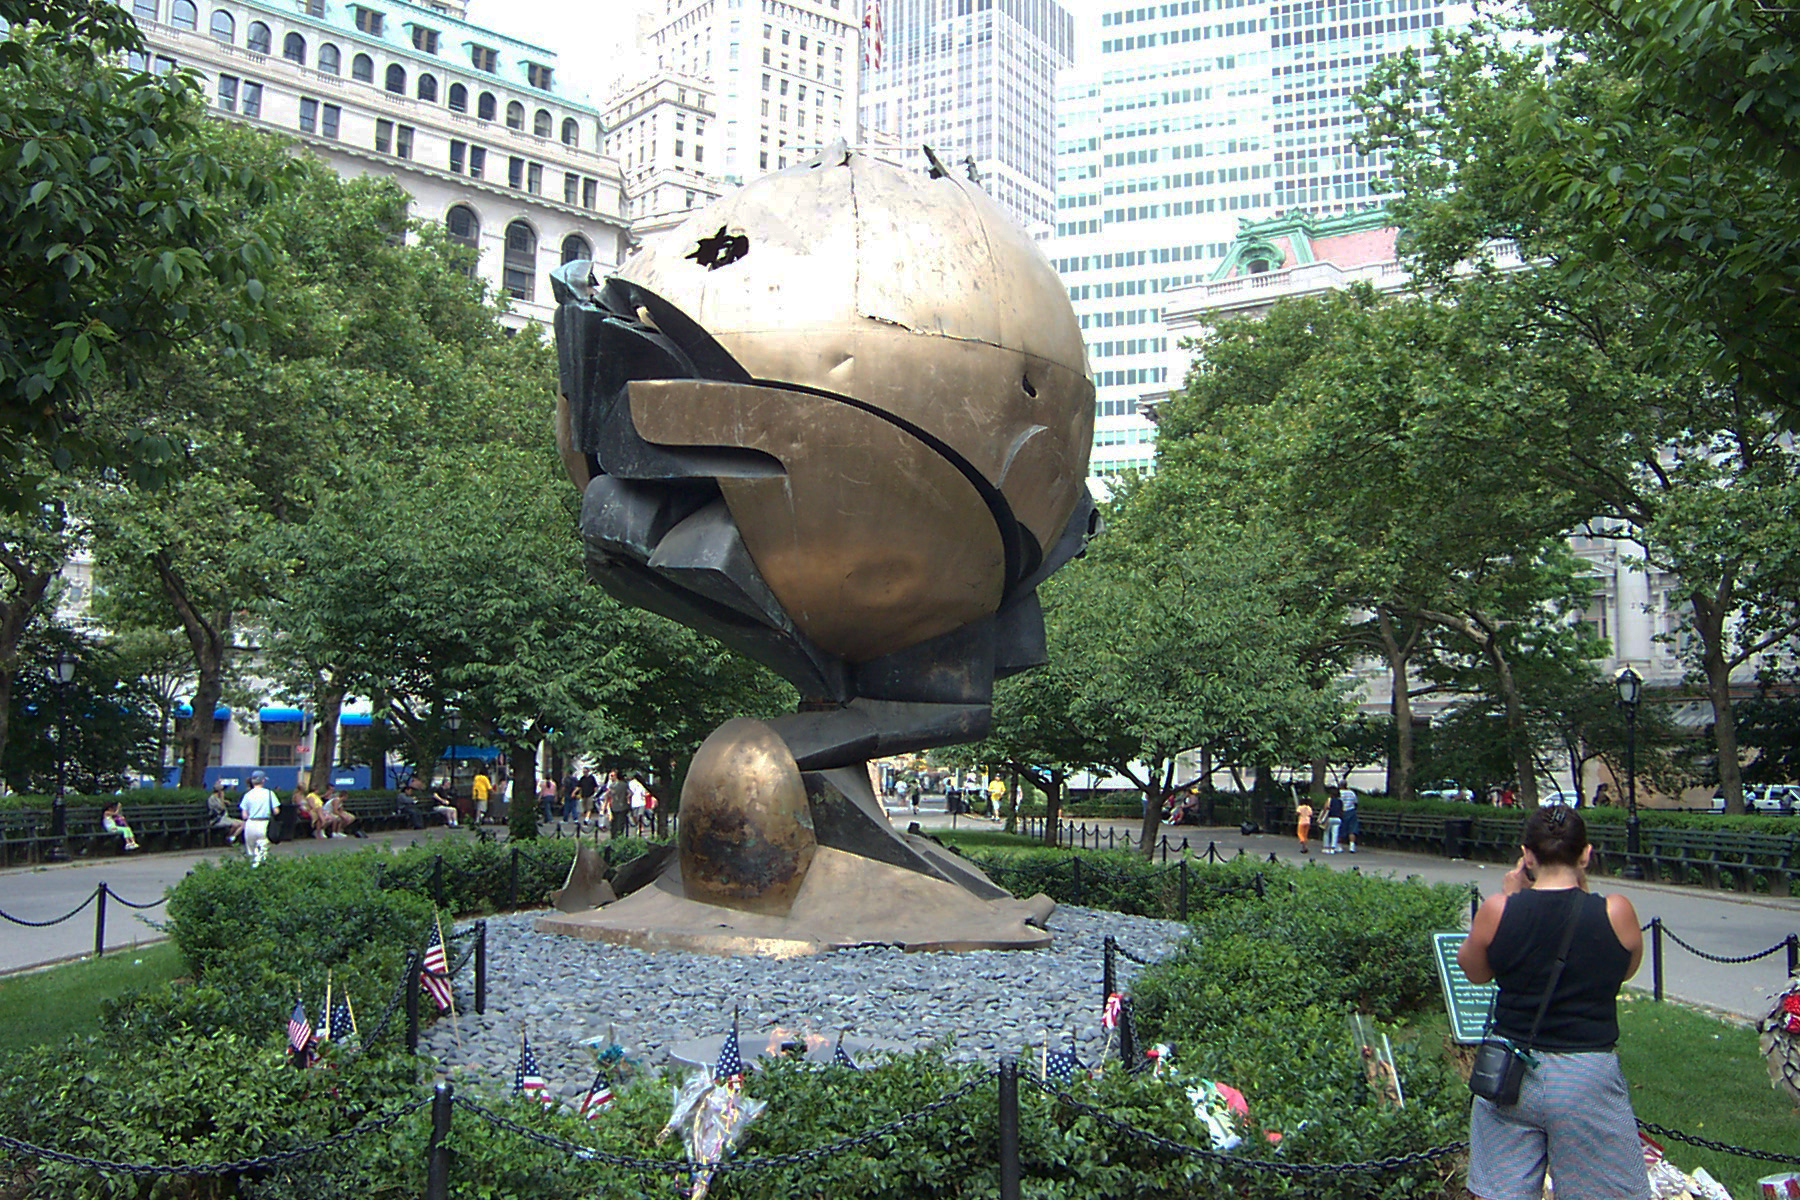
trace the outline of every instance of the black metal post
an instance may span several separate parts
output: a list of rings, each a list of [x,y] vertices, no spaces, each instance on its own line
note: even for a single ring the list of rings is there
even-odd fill
[[[1253,875],[1254,889],[1256,894],[1259,899],[1265,898],[1266,892],[1264,876],[1261,872],[1257,872]]]
[[[1127,1071],[1136,1071],[1142,1064],[1135,1040],[1135,1024],[1132,1012],[1132,1002],[1130,996],[1123,996],[1121,1000],[1119,1024],[1120,1047],[1122,1060]]]
[[[406,1033],[406,1046],[409,1054],[416,1054],[419,1040],[419,1003],[421,960],[419,954],[416,952],[409,956],[405,985],[405,1008],[407,1024]]]
[[[1166,864],[1168,859],[1169,851],[1168,837],[1164,834],[1160,840],[1161,861]]]
[[[1470,884],[1470,914],[1472,922],[1477,915],[1481,904],[1481,895],[1479,886],[1475,884]]]
[[[519,851],[516,847],[511,849],[510,856],[508,895],[508,905],[509,909],[518,907],[519,858]]]
[[[57,761],[56,790],[52,804],[51,841],[45,852],[45,861],[58,862],[68,861],[66,805],[67,705],[68,681],[61,679],[59,671],[55,687],[58,716],[56,745]]]
[[[104,950],[106,903],[109,890],[105,882],[100,882],[97,886],[94,954],[96,958],[103,956]]]
[[[1190,873],[1187,860],[1183,858],[1179,865],[1179,919],[1185,923],[1189,918]]]
[[[1787,973],[1790,977],[1800,971],[1800,935],[1790,933],[1786,940]]]
[[[474,956],[475,996],[475,1011],[479,1014],[485,1014],[487,974],[487,920],[477,922],[477,937]]]
[[[1660,1002],[1664,999],[1663,980],[1663,957],[1662,922],[1660,917],[1653,917],[1651,921],[1652,943],[1653,995],[1655,1001]]]
[[[1011,1057],[1002,1060],[998,1085],[999,1189],[1001,1200],[1019,1200],[1020,1191],[1019,1123],[1017,1065]]]
[[[1116,941],[1109,935],[1103,939],[1103,990],[1102,999],[1103,1003],[1110,998],[1116,989],[1116,976],[1115,957]]]
[[[1640,880],[1644,878],[1644,870],[1641,859],[1641,836],[1635,786],[1636,779],[1635,758],[1638,703],[1635,697],[1629,702],[1624,704],[1627,728],[1627,771],[1628,781],[1627,849],[1628,861],[1622,874],[1626,879]]]
[[[426,1191],[426,1200],[448,1200],[449,1165],[450,1151],[447,1141],[451,1126],[453,1107],[453,1087],[447,1079],[436,1084],[431,1105],[432,1128],[428,1148],[428,1171]]]

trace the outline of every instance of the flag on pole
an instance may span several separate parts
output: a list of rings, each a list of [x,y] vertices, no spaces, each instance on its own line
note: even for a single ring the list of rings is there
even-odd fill
[[[844,1048],[842,1032],[841,1032],[834,1048],[833,1057],[834,1064],[854,1070],[859,1069],[851,1056]]]
[[[614,1103],[614,1094],[606,1072],[603,1067],[597,1074],[580,1106],[580,1112],[584,1119],[593,1120]]]
[[[313,1037],[314,1031],[302,1002],[297,999],[288,1021],[287,1032],[289,1050],[299,1066],[306,1066],[312,1057]]]
[[[329,1023],[330,1027],[329,1032],[332,1040],[342,1042],[356,1037],[357,1033],[354,1016],[346,997],[341,996],[332,1007]]]
[[[448,963],[441,930],[434,921],[431,938],[421,964],[420,984],[423,990],[430,994],[440,1013],[447,1012],[451,1009],[451,992],[448,974]]]
[[[314,1031],[314,1039],[318,1042],[325,1042],[331,1040],[330,1012],[331,1008],[332,984],[330,972],[328,972],[326,993]]]
[[[522,1036],[520,1056],[515,1074],[514,1093],[533,1097],[548,1108],[556,1103],[550,1092],[541,1074],[534,1054],[527,1038]]]
[[[715,1083],[725,1084],[734,1080],[741,1080],[744,1072],[735,1015],[734,1023],[722,1046],[713,1074]]]
[[[863,18],[863,32],[864,66],[866,70],[880,70],[882,66],[884,45],[884,30],[879,0],[866,0]]]
[[[1115,992],[1108,996],[1103,1012],[1102,1025],[1104,1029],[1113,1030],[1118,1027],[1123,1003],[1121,994]]]
[[[1046,1082],[1065,1086],[1072,1083],[1075,1071],[1082,1066],[1075,1051],[1071,1048],[1054,1050],[1047,1056],[1044,1073]]]

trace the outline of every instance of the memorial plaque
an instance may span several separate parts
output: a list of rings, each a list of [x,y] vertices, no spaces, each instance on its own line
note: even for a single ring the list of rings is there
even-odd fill
[[[1476,985],[1469,980],[1456,961],[1456,954],[1466,935],[1459,931],[1432,934],[1434,953],[1448,1014],[1453,1040],[1460,1044],[1475,1044],[1482,1040],[1487,1027],[1488,1014],[1498,987],[1492,983]]]

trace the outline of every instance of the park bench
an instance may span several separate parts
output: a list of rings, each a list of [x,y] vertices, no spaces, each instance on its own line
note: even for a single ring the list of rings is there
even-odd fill
[[[0,811],[0,863],[11,865],[16,862],[34,861],[41,857],[43,850],[49,839],[50,813],[26,809]]]
[[[127,802],[123,809],[124,818],[131,827],[140,845],[145,849],[158,848],[163,849],[194,848],[223,843],[225,830],[213,828],[211,817],[204,802],[195,802],[134,805]]]
[[[1736,890],[1748,891],[1759,878],[1773,890],[1787,891],[1796,872],[1794,836],[1790,835],[1728,831],[1648,828],[1641,830],[1644,866],[1659,877],[1683,882],[1697,875],[1707,884],[1715,887],[1728,880]]]

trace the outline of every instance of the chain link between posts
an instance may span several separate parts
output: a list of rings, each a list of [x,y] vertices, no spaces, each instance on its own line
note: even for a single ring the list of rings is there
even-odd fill
[[[1786,939],[1763,951],[1743,956],[1721,956],[1710,954],[1691,945],[1677,935],[1665,925],[1661,926],[1663,934],[1682,948],[1707,961],[1723,965],[1740,965],[1760,960],[1786,949],[1789,944]],[[1651,927],[1647,925],[1643,928],[1647,930]]]
[[[70,920],[95,902],[99,895],[99,887],[74,909],[62,916],[48,921],[32,921],[15,917],[0,910],[0,917],[14,924],[31,928],[47,928]]]

